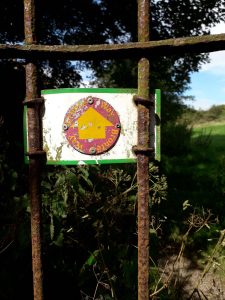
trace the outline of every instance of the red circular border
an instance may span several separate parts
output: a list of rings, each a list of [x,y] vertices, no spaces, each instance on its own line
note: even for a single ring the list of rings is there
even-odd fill
[[[93,155],[98,155],[106,152],[110,150],[116,143],[119,137],[121,129],[121,125],[120,120],[118,114],[115,110],[109,103],[102,99],[95,97],[89,96],[78,101],[73,105],[69,108],[65,116],[63,125],[63,129],[68,142],[73,148],[80,152],[84,154]],[[79,138],[79,118],[91,108],[92,108],[105,119],[113,125],[111,126],[109,125],[105,127],[105,138]]]

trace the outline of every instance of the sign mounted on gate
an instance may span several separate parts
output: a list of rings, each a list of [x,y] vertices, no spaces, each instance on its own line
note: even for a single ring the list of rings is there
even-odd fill
[[[77,88],[69,89],[42,90],[42,97],[44,98],[43,129],[43,150],[45,150],[47,155],[47,164],[66,165],[89,164],[122,163],[136,162],[136,156],[132,151],[132,147],[137,144],[137,107],[133,101],[133,96],[137,94],[137,90],[131,89],[119,89]],[[152,143],[151,147],[155,147],[155,159],[160,160],[160,128],[156,121],[155,114],[156,112],[160,118],[160,91],[156,89],[155,98],[155,108],[151,116],[152,124],[150,129],[151,133],[150,139]],[[26,110],[25,113],[25,148],[28,152],[27,141]]]
[[[70,107],[65,116],[63,126],[64,131],[67,139],[70,145],[76,150],[82,153],[91,155],[95,154],[98,155],[110,150],[116,143],[119,137],[121,128],[119,116],[115,109],[107,102],[105,100],[92,96],[88,96],[83,98]]]

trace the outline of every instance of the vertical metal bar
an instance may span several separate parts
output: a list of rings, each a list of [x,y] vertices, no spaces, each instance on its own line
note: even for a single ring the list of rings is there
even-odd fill
[[[157,119],[156,125],[155,140],[156,141],[155,146],[155,160],[160,161],[161,161],[161,124],[160,126],[161,118],[161,91],[160,89],[156,89],[155,93],[156,91],[155,97],[156,95],[155,111]]]
[[[137,154],[137,171],[138,193],[138,300],[145,300],[149,299],[149,153],[147,152],[141,152]],[[148,106],[138,103],[138,147],[145,149],[150,148],[150,115]],[[138,42],[145,42],[149,40],[149,17],[150,5],[149,0],[138,0]],[[142,57],[138,64],[138,96],[149,100],[149,79],[150,67],[148,59]]]
[[[33,292],[34,300],[43,300],[43,279],[42,266],[41,233],[41,200],[40,187],[41,165],[41,159],[39,155],[29,156],[29,188],[31,211],[31,228],[32,250],[33,287]],[[29,152],[34,153],[42,149],[41,124],[40,113],[40,109],[39,105],[28,105],[28,138]],[[24,19],[25,41],[27,45],[36,43],[35,28],[35,0],[24,0]],[[37,66],[34,60],[26,63],[26,100],[28,104],[33,99],[39,98],[39,94],[37,84]]]

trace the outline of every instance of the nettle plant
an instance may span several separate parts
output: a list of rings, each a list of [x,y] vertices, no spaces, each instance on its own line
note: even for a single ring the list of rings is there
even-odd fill
[[[136,291],[137,257],[137,210],[137,194],[136,165],[110,166],[103,165],[67,167],[51,167],[44,177],[42,185],[43,195],[44,228],[46,248],[50,244],[50,248],[59,249],[64,249],[63,259],[66,265],[65,269],[69,270],[78,276],[79,288],[83,296],[91,295],[93,300],[102,293],[111,297],[118,290],[131,295],[131,300]],[[149,168],[151,189],[150,202],[151,209],[162,201],[166,199],[167,189],[167,184],[165,176],[160,174],[157,166],[150,164]],[[157,231],[155,222],[156,218],[152,219],[150,233]],[[60,259],[56,258],[54,262],[56,268],[62,268],[59,264]],[[68,249],[72,250],[72,255],[75,264],[71,265],[71,253],[67,255]]]

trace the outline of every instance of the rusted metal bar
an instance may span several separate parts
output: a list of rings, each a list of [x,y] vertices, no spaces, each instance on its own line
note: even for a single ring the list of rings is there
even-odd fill
[[[148,99],[149,98],[144,98],[137,95],[136,94],[133,98],[133,100],[136,105],[141,104],[143,104],[145,106],[154,106],[154,97],[152,97]]]
[[[217,34],[215,35],[209,35],[189,37],[170,39],[155,41],[138,42],[123,44],[111,44],[89,45],[42,45],[33,43],[28,45],[10,45],[0,44],[0,58],[26,58],[57,59],[86,60],[122,58],[133,57],[158,56],[187,53],[194,53],[211,52],[225,50],[225,34]]]
[[[147,58],[143,57],[140,60],[138,64],[138,97],[135,99],[142,99],[138,104],[138,144],[136,148],[137,156],[137,172],[138,194],[138,300],[145,300],[149,299],[149,173],[149,164],[150,134],[150,120],[149,105],[144,105],[150,101],[148,101],[149,97],[149,81],[150,65]],[[138,0],[138,42],[145,42],[149,40],[149,13],[150,7],[149,0]],[[146,98],[145,103],[142,101]]]
[[[29,190],[31,210],[31,228],[32,250],[33,289],[33,294],[34,300],[43,300],[43,284],[42,261],[41,225],[41,205],[40,182],[42,159],[43,155],[42,146],[42,141],[40,108],[40,98],[37,81],[37,64],[33,61],[29,61],[26,65],[26,99],[23,104],[27,105],[28,123],[28,137],[29,153],[28,151],[29,159]],[[36,43],[35,28],[35,0],[24,0],[24,19],[25,41],[27,46]],[[36,153],[36,155],[32,154]]]

